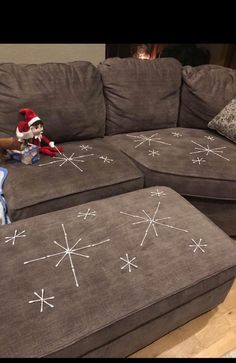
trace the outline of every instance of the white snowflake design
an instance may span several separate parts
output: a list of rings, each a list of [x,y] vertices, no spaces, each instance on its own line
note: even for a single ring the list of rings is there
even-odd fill
[[[199,242],[197,242],[193,239],[191,239],[194,244],[190,244],[189,247],[194,247],[194,248],[193,252],[195,253],[197,249],[200,249],[204,254],[205,252],[205,250],[201,247],[205,247],[208,245],[206,244],[201,244],[202,240],[202,237],[201,239],[200,237]]]
[[[103,157],[105,156],[100,156],[99,159],[102,159],[104,163],[110,163],[114,161],[114,160],[107,157],[108,156]]]
[[[95,154],[90,154],[78,156],[74,156],[75,153],[72,153],[69,158],[64,154],[61,153],[61,156],[56,156],[52,158],[54,159],[58,159],[47,163],[41,164],[38,165],[40,166],[44,166],[57,163],[62,163],[58,166],[60,167],[64,165],[68,162],[69,163],[78,169],[82,172],[84,171],[77,165],[75,163],[79,162],[83,163],[85,161],[80,159],[82,159],[86,157],[92,156]]]
[[[188,232],[188,230],[183,229],[175,227],[174,226],[162,223],[162,221],[167,219],[171,219],[171,217],[157,218],[156,219],[156,215],[158,211],[160,206],[160,202],[159,201],[156,209],[152,217],[150,215],[149,216],[145,210],[142,210],[143,214],[144,212],[145,217],[139,216],[140,215],[135,215],[121,211],[120,213],[131,217],[140,219],[139,221],[131,223],[134,225],[142,223],[147,223],[148,225],[145,231],[145,233],[140,245],[141,246],[142,246],[146,238],[151,227],[152,227],[155,233],[155,236],[158,237],[158,234],[156,229],[156,225],[161,225],[161,226],[177,230],[184,232]]]
[[[206,160],[202,158],[197,157],[197,159],[192,159],[192,162],[193,164],[198,163],[200,165],[202,163],[206,162]]]
[[[204,136],[205,138],[211,141],[214,141],[216,139],[212,136]]]
[[[166,196],[166,193],[163,191],[159,191],[157,188],[156,192],[152,191],[150,192],[152,197],[155,196],[159,197],[164,196]]]
[[[32,303],[39,302],[41,303],[40,312],[44,312],[43,311],[44,304],[46,304],[52,308],[55,306],[51,304],[46,301],[49,300],[56,298],[54,296],[46,298],[44,298],[44,289],[41,289],[41,296],[36,292],[33,293],[38,297],[38,299],[29,301],[30,305]]]
[[[134,268],[138,268],[138,266],[131,262],[133,261],[137,258],[135,257],[134,257],[131,259],[129,259],[127,252],[126,254],[126,259],[121,257],[119,258],[125,262],[127,263],[121,267],[121,270],[127,267],[128,267],[129,272],[131,272],[131,266],[136,267]]]
[[[230,161],[231,160],[219,154],[223,154],[223,150],[221,150],[227,148],[225,147],[212,148],[211,150],[208,144],[206,147],[195,142],[191,140],[191,142],[198,146],[194,148],[198,151],[189,152],[191,153],[189,154],[206,153],[206,157],[207,156],[210,154],[212,154],[224,159],[228,161]]]
[[[81,145],[79,146],[81,150],[86,151],[93,149],[91,146],[87,145]]]
[[[155,136],[159,134],[157,133],[156,133],[148,137],[144,135],[131,135],[127,134],[126,136],[131,137],[137,140],[134,140],[134,142],[138,142],[138,144],[134,147],[137,148],[146,142],[147,142],[150,147],[152,141],[153,142],[164,144],[170,146],[171,144],[161,141],[160,140],[162,139]]]
[[[69,244],[67,234],[65,230],[64,224],[61,224],[63,230],[66,247],[63,246],[56,241],[52,241],[63,250],[60,252],[38,258],[24,262],[24,264],[26,264],[42,260],[56,256],[61,255],[62,255],[61,259],[56,263],[55,267],[58,267],[65,257],[68,256],[70,264],[71,269],[74,277],[76,287],[79,287],[78,281],[75,270],[72,258],[72,255],[80,256],[81,257],[88,258],[91,256],[83,254],[77,252],[80,251],[80,250],[93,247],[110,241],[110,239],[107,239],[100,242],[87,245],[79,248],[75,248],[77,244],[81,241],[81,237],[72,247],[69,247]]]
[[[89,207],[88,209],[85,213],[83,212],[79,212],[77,216],[78,217],[85,217],[82,219],[86,220],[88,217],[89,216],[96,216],[96,211],[91,211],[91,210]]]
[[[171,134],[175,137],[180,138],[178,137],[183,137],[181,136],[183,135],[178,132],[172,132]]]
[[[160,155],[158,150],[156,150],[152,149],[154,150],[149,150],[149,154],[147,155],[154,157],[155,155],[159,156]]]
[[[18,233],[17,228],[14,233],[14,236],[9,237],[5,237],[5,243],[11,242],[12,240],[12,245],[14,245],[16,240],[16,238],[22,238],[26,237],[26,234],[22,234],[26,232],[25,231],[24,229],[23,231]]]

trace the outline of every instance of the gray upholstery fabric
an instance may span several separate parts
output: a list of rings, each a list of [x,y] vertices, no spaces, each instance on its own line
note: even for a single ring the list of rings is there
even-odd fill
[[[236,238],[236,227],[235,223],[236,217],[236,201],[232,200],[224,199],[226,200],[219,199],[194,197],[190,196],[184,196],[189,202],[212,220],[216,224],[226,233],[230,236]]]
[[[106,141],[118,148],[136,162],[137,164],[145,174],[145,185],[164,185],[172,187],[181,194],[192,196],[220,199],[236,200],[236,169],[233,167],[236,162],[235,144],[211,130],[200,130],[181,127],[135,133],[127,135],[118,135],[106,137]]]
[[[0,64],[0,138],[7,135],[14,136],[17,124],[21,117],[18,112],[20,108],[30,108],[44,121],[45,134],[53,140],[57,142],[62,142],[92,138],[104,136],[105,128],[105,106],[103,94],[101,77],[96,67],[89,62],[83,61],[77,61],[66,63],[56,63],[34,64],[22,65],[11,63]]]
[[[202,65],[195,67],[187,66],[183,67],[182,73],[183,77],[183,83],[181,91],[180,113],[178,123],[179,126],[184,127],[207,129],[208,122],[212,120],[214,116],[218,114],[229,102],[232,98],[236,96],[236,70],[216,65]]]
[[[219,304],[222,303],[232,284],[232,280],[212,290],[194,299],[187,303],[182,305],[159,317],[143,325],[97,349],[88,353],[82,357],[91,358],[103,358],[126,357],[133,353],[134,353],[153,342],[159,338],[196,317],[214,308]],[[64,353],[61,352],[54,357],[62,355],[68,356],[67,349]],[[76,350],[76,344],[75,347],[71,347],[69,354],[73,356],[72,349]]]
[[[236,161],[235,149],[236,147],[234,143],[221,136],[214,131],[185,128],[177,128],[136,133],[128,135],[123,135],[109,136],[105,137],[106,141],[110,143],[121,150],[134,161],[139,168],[145,174],[145,186],[164,185],[171,187],[178,192],[183,195],[227,233],[232,236],[236,236],[236,227],[235,223],[236,213],[236,172],[233,166]],[[159,142],[164,142],[171,145],[163,144]]]
[[[150,60],[143,60],[132,58],[110,58],[101,63],[98,67],[102,75],[106,105],[106,134],[109,135],[121,133],[155,129],[169,127],[175,127],[177,123],[181,80],[181,64],[176,60],[171,58]]]
[[[215,116],[208,124],[209,128],[217,131],[217,132],[231,140],[231,141],[236,142],[236,98],[233,98],[220,112],[220,113]]]
[[[108,343],[140,327],[142,332],[143,325],[221,286],[234,278],[236,274],[236,247],[235,242],[176,192],[166,187],[158,187],[160,195],[158,195],[156,187],[137,191],[106,199],[16,222],[0,229],[1,246],[0,261],[1,287],[0,304],[0,357],[45,357],[62,352],[72,345],[76,346],[76,356],[81,356]],[[207,294],[203,309],[214,306],[219,294],[224,297],[225,290],[212,295],[211,303]],[[190,318],[199,311],[192,307],[185,314]],[[157,336],[163,331],[162,324],[155,326]],[[182,314],[177,312],[175,324],[180,324]],[[136,266],[130,265],[130,273],[125,261],[126,257]],[[9,239],[16,234],[21,234],[22,238]],[[42,296],[43,291],[45,301],[41,302],[37,295]],[[200,244],[202,251],[194,242]]]
[[[4,186],[4,192],[8,205],[10,218],[13,221],[56,210],[66,208],[89,201],[111,196],[144,187],[143,186],[144,182],[142,173],[136,167],[133,162],[124,155],[109,144],[103,142],[103,139],[94,139],[87,141],[78,141],[62,144],[64,148],[64,153],[68,159],[72,157],[71,161],[63,161],[63,156],[58,154],[58,158],[52,158],[46,155],[40,154],[40,159],[38,163],[31,165],[27,165],[17,162],[7,162],[5,165],[9,172],[7,180]]]

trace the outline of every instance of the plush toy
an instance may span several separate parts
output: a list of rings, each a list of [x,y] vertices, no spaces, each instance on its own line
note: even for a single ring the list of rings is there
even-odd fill
[[[42,120],[29,108],[24,108],[19,110],[20,114],[24,115],[24,119],[20,121],[17,126],[16,131],[17,140],[21,143],[27,140],[28,145],[32,144],[39,147],[39,152],[46,154],[50,156],[57,156],[57,152],[62,152],[64,148],[60,147],[56,147],[53,141],[51,141],[48,137],[43,134],[44,129]]]

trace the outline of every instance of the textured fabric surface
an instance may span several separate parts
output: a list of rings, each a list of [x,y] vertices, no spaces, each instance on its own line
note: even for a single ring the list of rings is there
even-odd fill
[[[1,247],[0,260],[1,288],[0,303],[0,357],[44,357],[66,349],[73,344],[77,344],[76,356],[83,355],[198,297],[234,278],[236,273],[236,247],[234,242],[222,231],[176,192],[166,187],[155,187],[137,191],[106,199],[20,221],[4,226],[0,229]]]
[[[183,84],[181,90],[180,112],[178,125],[182,127],[198,128],[207,129],[207,124],[229,103],[232,98],[236,96],[236,70],[216,65],[203,65],[195,67],[187,66],[183,67],[182,73],[183,79]]]
[[[215,130],[219,133],[231,140],[231,141],[236,142],[236,98],[233,98],[228,105],[227,105],[221,110],[219,114],[218,114],[208,123],[208,127]]]
[[[145,174],[145,186],[158,185],[165,185],[171,187],[181,194],[193,196],[221,199],[236,200],[236,170],[234,166],[236,162],[236,148],[235,144],[213,131],[178,127],[174,128],[121,135],[110,136],[105,138],[107,142],[118,148],[136,162],[136,163]]]
[[[159,338],[196,317],[214,308],[219,304],[222,303],[232,284],[232,280],[206,293],[201,295],[194,299],[149,322],[128,333],[89,353],[82,357],[97,358],[103,358],[126,357],[135,352],[145,347]],[[68,353],[63,356],[68,356]],[[70,352],[72,354],[71,349]]]
[[[226,200],[219,199],[203,198],[188,196],[184,197],[194,206],[213,221],[216,224],[226,233],[230,236],[236,237],[236,226],[235,222],[236,218],[236,200],[230,200],[224,199]]]
[[[8,162],[6,163],[9,174],[4,187],[4,193],[8,204],[10,217],[12,221],[60,209],[69,207],[89,201],[92,199],[97,199],[137,189],[143,187],[143,175],[137,168],[130,159],[102,139],[94,139],[85,142],[81,141],[77,141],[63,144],[64,150],[63,155],[53,158],[40,154],[40,161],[33,165],[26,165],[16,162]]]
[[[22,108],[31,108],[41,118],[44,123],[45,134],[54,141],[59,142],[63,142],[104,136],[105,128],[105,106],[103,94],[101,77],[95,66],[89,62],[83,61],[76,61],[68,63],[56,63],[34,64],[22,65],[11,63],[0,64],[0,137],[7,136],[14,136],[20,116],[17,111]]]
[[[143,60],[132,58],[111,58],[106,60],[98,66],[102,76],[106,106],[106,134],[109,135],[121,133],[155,129],[169,127],[175,127],[177,123],[179,104],[179,99],[181,80],[181,64],[176,60],[171,58],[150,60]]]

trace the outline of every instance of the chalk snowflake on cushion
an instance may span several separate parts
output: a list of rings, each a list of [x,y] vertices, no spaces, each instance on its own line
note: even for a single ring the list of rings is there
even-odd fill
[[[175,137],[180,138],[178,137],[183,137],[181,136],[183,135],[178,132],[172,132],[171,134]]]
[[[205,249],[204,251],[203,247],[207,247],[207,244],[206,243],[202,244],[202,238],[200,238],[198,242],[193,239],[190,240],[194,243],[192,244],[190,244],[189,247],[194,248],[193,250],[194,254],[198,249],[203,253],[205,253]]]
[[[204,156],[213,155],[219,157],[226,160],[226,161],[230,161],[231,160],[227,158],[222,155],[223,153],[223,149],[226,149],[225,145],[224,147],[210,148],[209,145],[204,146],[196,142],[191,140],[192,143],[196,145],[195,147],[195,151],[189,153],[192,154],[198,154],[202,153],[207,155]]]
[[[90,147],[92,146],[86,145],[81,145],[79,146],[82,151],[86,151],[86,152],[94,148]]]
[[[53,305],[46,300],[51,300],[55,298],[56,297],[52,296],[47,298],[44,297],[44,289],[41,289],[41,296],[36,292],[34,292],[34,295],[39,298],[38,299],[32,300],[29,301],[30,304],[37,302],[40,302],[40,312],[43,312],[44,304],[50,306],[48,307],[54,308],[54,305]]]
[[[212,136],[204,136],[207,140],[214,141],[216,139]]]
[[[13,236],[11,236],[5,237],[5,243],[12,242],[12,245],[14,245],[16,240],[16,238],[22,238],[26,237],[25,230],[24,230],[20,232],[19,233],[17,229],[16,229]]]
[[[183,229],[167,224],[163,223],[164,220],[171,219],[171,217],[168,217],[156,218],[156,216],[159,210],[160,206],[160,202],[158,202],[158,204],[155,210],[153,215],[149,215],[145,210],[142,210],[143,216],[136,215],[121,211],[120,212],[120,213],[139,220],[138,221],[131,224],[135,225],[140,224],[148,224],[147,228],[146,229],[140,245],[141,246],[143,245],[146,238],[151,229],[154,231],[156,237],[158,237],[157,228],[159,226],[177,230],[184,232],[188,232],[188,230]]]
[[[202,165],[200,164],[205,162],[205,159],[197,157],[196,159],[192,159],[192,163],[195,164],[196,163],[200,165]]]
[[[95,155],[93,154],[88,154],[79,156],[75,156],[74,157],[75,153],[72,153],[69,157],[64,154],[61,153],[61,156],[55,157],[52,158],[57,160],[42,164],[39,164],[40,167],[45,166],[51,165],[52,164],[56,164],[60,166],[58,167],[61,167],[65,165],[67,163],[73,166],[83,172],[83,168],[82,170],[76,163],[83,163],[85,162],[84,158],[89,157]]]
[[[96,211],[91,211],[91,210],[89,207],[86,212],[79,212],[77,216],[79,218],[81,217],[85,220],[87,220],[88,217],[95,217],[96,215]]]
[[[137,148],[145,143],[148,143],[149,146],[151,146],[151,143],[160,143],[162,144],[171,146],[172,145],[163,141],[161,141],[162,139],[158,137],[157,138],[158,133],[156,133],[152,135],[148,137],[149,136],[141,135],[131,135],[127,134],[126,136],[133,138],[135,143],[139,143],[134,147]]]
[[[152,191],[150,192],[152,197],[154,196],[161,197],[162,196],[166,196],[166,193],[163,191],[159,191],[158,187],[156,191]]]
[[[104,161],[102,162],[104,163],[108,163],[109,164],[114,161],[113,159],[109,158],[107,157],[109,156],[104,156],[103,155],[99,156],[99,159]]]
[[[24,264],[27,264],[51,258],[55,256],[57,256],[62,255],[62,256],[56,264],[55,267],[58,267],[65,258],[66,257],[68,257],[69,262],[73,275],[75,282],[76,287],[79,287],[78,281],[75,269],[73,262],[72,256],[77,256],[85,258],[89,258],[91,256],[84,254],[80,253],[79,251],[97,246],[110,241],[110,239],[108,239],[101,241],[97,243],[89,244],[85,246],[75,248],[81,240],[81,238],[78,239],[75,244],[71,247],[70,248],[67,233],[65,229],[64,224],[61,224],[64,236],[65,244],[65,246],[61,245],[56,241],[52,241],[62,250],[61,252],[57,252],[52,254],[37,258],[27,261],[24,262]]]
[[[156,150],[152,149],[154,150],[149,150],[148,156],[153,156],[151,157],[159,156],[160,155],[158,150]]]
[[[135,257],[134,257],[131,259],[129,259],[129,257],[127,253],[126,254],[126,259],[121,257],[119,258],[123,261],[127,263],[121,267],[121,271],[122,270],[127,267],[128,267],[128,271],[131,272],[131,266],[135,268],[138,268],[138,266],[132,262],[137,258]]]

